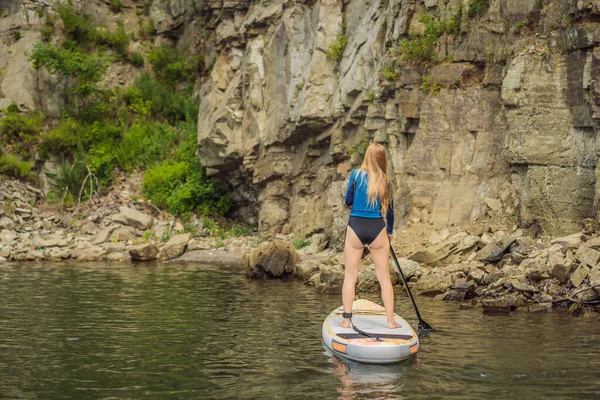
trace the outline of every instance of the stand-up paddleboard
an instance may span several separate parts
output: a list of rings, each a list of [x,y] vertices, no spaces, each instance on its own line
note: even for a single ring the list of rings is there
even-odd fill
[[[337,355],[360,362],[382,364],[398,362],[409,358],[418,352],[419,341],[416,333],[406,321],[395,314],[395,320],[402,327],[394,329],[387,328],[387,320],[384,307],[367,300],[362,299],[354,301],[352,311],[352,323],[373,337],[369,337],[356,332],[351,328],[343,328],[338,325],[343,321],[342,315],[343,307],[338,308],[331,312],[324,322],[322,330],[322,335],[325,345]]]

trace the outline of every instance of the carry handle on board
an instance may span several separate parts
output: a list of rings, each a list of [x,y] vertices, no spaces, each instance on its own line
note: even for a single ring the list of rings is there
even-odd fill
[[[418,330],[420,332],[429,332],[434,330],[434,328],[430,326],[427,322],[423,320],[419,312],[418,308],[414,299],[411,292],[406,279],[402,271],[399,263],[397,258],[391,245],[391,240],[390,243],[390,251],[398,271],[412,303],[414,307],[417,317],[419,321]]]

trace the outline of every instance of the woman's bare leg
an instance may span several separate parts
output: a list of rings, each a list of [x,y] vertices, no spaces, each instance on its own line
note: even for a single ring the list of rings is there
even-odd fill
[[[358,269],[361,257],[364,250],[364,246],[353,230],[349,227],[347,227],[344,249],[344,253],[345,275],[342,290],[343,310],[347,313],[351,313],[355,294],[355,286],[358,274]],[[345,318],[339,326],[346,328],[351,328],[350,319]]]
[[[381,288],[382,298],[386,313],[389,328],[398,328],[401,326],[394,321],[394,292],[389,271],[389,265],[390,243],[385,229],[383,229],[376,239],[369,246],[372,258],[375,265],[375,272]]]

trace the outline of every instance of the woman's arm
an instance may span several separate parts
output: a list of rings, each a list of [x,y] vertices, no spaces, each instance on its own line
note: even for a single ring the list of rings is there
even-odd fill
[[[355,171],[352,171],[349,178],[348,185],[344,200],[346,205],[348,206],[352,206],[353,204],[355,185],[354,186],[355,176]]]

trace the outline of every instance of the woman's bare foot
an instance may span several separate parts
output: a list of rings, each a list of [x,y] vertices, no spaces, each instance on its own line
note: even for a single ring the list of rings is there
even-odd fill
[[[396,320],[389,322],[388,320],[388,328],[391,329],[396,329],[401,327],[402,326],[394,321]]]
[[[345,318],[339,325],[340,327],[347,328],[351,328],[350,319]]]

